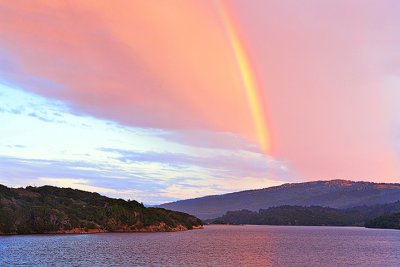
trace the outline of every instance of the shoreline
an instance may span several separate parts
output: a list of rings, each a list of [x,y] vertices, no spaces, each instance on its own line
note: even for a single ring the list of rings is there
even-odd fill
[[[381,230],[399,230],[400,232],[400,229],[394,228],[385,228],[371,227],[352,225],[275,225],[257,224],[207,224],[203,226],[248,226],[252,227],[252,226],[256,227],[260,226],[277,227],[289,227],[287,228],[296,227],[318,227],[337,228],[357,228],[362,229]]]
[[[246,226],[255,227],[261,227],[265,226],[272,227],[283,227],[292,228],[301,227],[320,228],[318,227],[327,228],[353,228],[375,230],[398,230],[400,229],[388,228],[371,228],[363,226],[345,226],[323,225],[265,225],[243,224],[207,224],[205,225],[195,226],[191,229],[179,229],[174,228],[170,230],[152,230],[148,229],[134,230],[108,231],[101,229],[89,229],[86,231],[83,229],[74,229],[66,231],[49,232],[39,233],[25,233],[21,234],[15,233],[0,233],[0,237],[15,236],[31,236],[48,235],[52,236],[63,235],[82,235],[105,234],[122,234],[145,233],[162,233],[181,232],[195,230],[201,230],[207,227],[219,226],[234,227]]]
[[[63,230],[57,231],[37,233],[0,233],[0,237],[9,236],[28,236],[35,235],[33,236],[40,235],[85,235],[100,234],[129,233],[164,233],[179,232],[204,229],[204,226],[195,226],[191,229],[183,228],[178,227],[169,230],[157,229],[158,230],[152,229],[145,229],[147,228],[136,230],[130,230],[112,231],[108,231],[101,229],[90,229],[86,230],[82,228],[76,228],[69,230]]]

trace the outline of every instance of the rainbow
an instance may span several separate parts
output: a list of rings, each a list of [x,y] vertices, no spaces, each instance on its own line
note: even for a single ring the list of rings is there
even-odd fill
[[[229,15],[228,8],[223,3],[223,1],[217,1],[218,3],[219,9],[223,23],[231,44],[241,77],[242,83],[245,90],[253,121],[256,133],[258,143],[263,152],[267,154],[271,153],[271,140],[268,128],[266,122],[265,111],[261,99],[262,99],[261,95],[260,87],[255,77],[254,72],[251,66],[249,58],[240,39],[232,18]]]

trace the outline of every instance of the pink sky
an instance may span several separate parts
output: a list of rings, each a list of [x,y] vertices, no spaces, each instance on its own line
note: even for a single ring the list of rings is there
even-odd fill
[[[58,5],[51,1],[12,1],[0,3],[0,57],[8,59],[1,64],[0,75],[3,80],[50,99],[62,100],[75,112],[113,121],[127,126],[176,131],[174,142],[178,143],[219,147],[218,136],[222,133],[231,133],[243,138],[243,143],[258,144],[252,118],[235,57],[215,1],[122,1],[118,3],[107,1],[74,1]],[[286,163],[296,181],[343,178],[374,181],[399,182],[400,104],[400,5],[398,1],[296,1],[235,0],[224,2],[229,8],[240,38],[252,65],[252,72],[260,83],[261,100],[267,113],[265,117],[273,148],[268,157]],[[224,146],[238,149],[237,145],[223,139]],[[216,138],[204,137],[201,132],[214,133]]]

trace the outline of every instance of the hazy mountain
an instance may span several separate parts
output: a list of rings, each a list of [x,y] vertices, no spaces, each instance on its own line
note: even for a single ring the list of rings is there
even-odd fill
[[[202,219],[213,219],[221,216],[228,211],[232,211],[246,209],[252,211],[257,211],[271,207],[284,205],[303,206],[318,206],[342,209],[366,205],[368,206],[387,203],[391,203],[400,200],[400,184],[361,182],[356,182],[344,180],[333,180],[331,181],[320,181],[300,183],[292,183],[263,189],[243,191],[221,195],[217,195],[185,200],[163,204],[158,207],[160,207],[192,214]]]
[[[184,213],[157,208],[146,208],[136,201],[126,201],[122,199],[114,199],[103,196],[97,193],[93,193],[67,188],[59,188],[50,186],[19,188],[9,188],[0,184],[0,234],[58,233],[113,232],[156,231],[172,231],[185,230],[199,227],[203,224],[198,218]]]

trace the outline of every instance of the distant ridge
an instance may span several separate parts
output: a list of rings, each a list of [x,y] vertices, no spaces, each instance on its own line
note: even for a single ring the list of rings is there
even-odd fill
[[[228,211],[232,211],[244,209],[255,211],[272,207],[285,205],[308,206],[318,206],[342,209],[365,205],[368,206],[395,202],[400,200],[400,184],[392,183],[355,182],[354,181],[336,179],[338,180],[305,182],[301,183],[289,183],[277,186],[261,189],[243,191],[219,195],[208,196],[162,204],[159,207],[192,214],[202,219],[211,219],[222,216]]]

